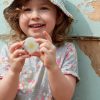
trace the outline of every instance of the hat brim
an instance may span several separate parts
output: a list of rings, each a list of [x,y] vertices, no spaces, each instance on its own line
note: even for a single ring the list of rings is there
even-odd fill
[[[66,15],[67,16],[73,19],[73,17],[71,13],[69,13],[66,7],[64,2],[66,1],[63,0],[49,0],[49,1],[60,8]],[[17,0],[9,0],[9,5],[11,5],[13,3],[15,3],[13,2]]]
[[[69,13],[65,6],[64,1],[62,0],[49,0],[50,2],[57,6],[69,17],[73,19],[73,17],[71,13]]]

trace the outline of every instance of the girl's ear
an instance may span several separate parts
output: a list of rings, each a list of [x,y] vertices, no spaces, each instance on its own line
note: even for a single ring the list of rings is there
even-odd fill
[[[63,18],[63,14],[62,13],[58,13],[57,16],[56,25],[58,25],[62,22]]]

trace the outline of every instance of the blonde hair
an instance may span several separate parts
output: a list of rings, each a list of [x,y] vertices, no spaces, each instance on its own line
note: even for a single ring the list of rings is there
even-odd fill
[[[27,37],[23,32],[20,27],[19,24],[19,15],[21,12],[22,6],[28,2],[30,1],[26,0],[19,0],[21,1],[14,0],[10,6],[4,9],[4,14],[5,18],[11,27],[13,31],[14,29],[15,34],[11,35],[11,39],[10,40],[14,41],[19,40],[17,41],[23,40]],[[51,39],[52,37],[53,44],[59,46],[63,44],[67,39],[66,28],[68,33],[68,31],[69,31],[71,23],[72,23],[73,19],[69,17],[64,13],[63,13],[61,9],[60,11],[60,8],[56,6],[57,12],[57,17],[58,15],[56,26],[55,26]]]

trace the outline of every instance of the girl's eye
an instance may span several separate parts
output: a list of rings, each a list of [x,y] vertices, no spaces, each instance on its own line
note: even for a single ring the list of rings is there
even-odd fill
[[[31,9],[30,8],[26,8],[22,10],[25,12],[31,11]]]
[[[42,7],[41,10],[49,10],[49,8],[47,7]]]

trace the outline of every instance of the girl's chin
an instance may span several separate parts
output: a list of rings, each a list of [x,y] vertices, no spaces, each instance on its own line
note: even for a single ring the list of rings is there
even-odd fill
[[[27,35],[30,37],[39,38],[43,38],[43,36],[37,35]]]
[[[43,38],[44,36],[43,37],[43,32],[39,32],[37,33],[32,33],[28,35],[28,36],[36,38]]]

